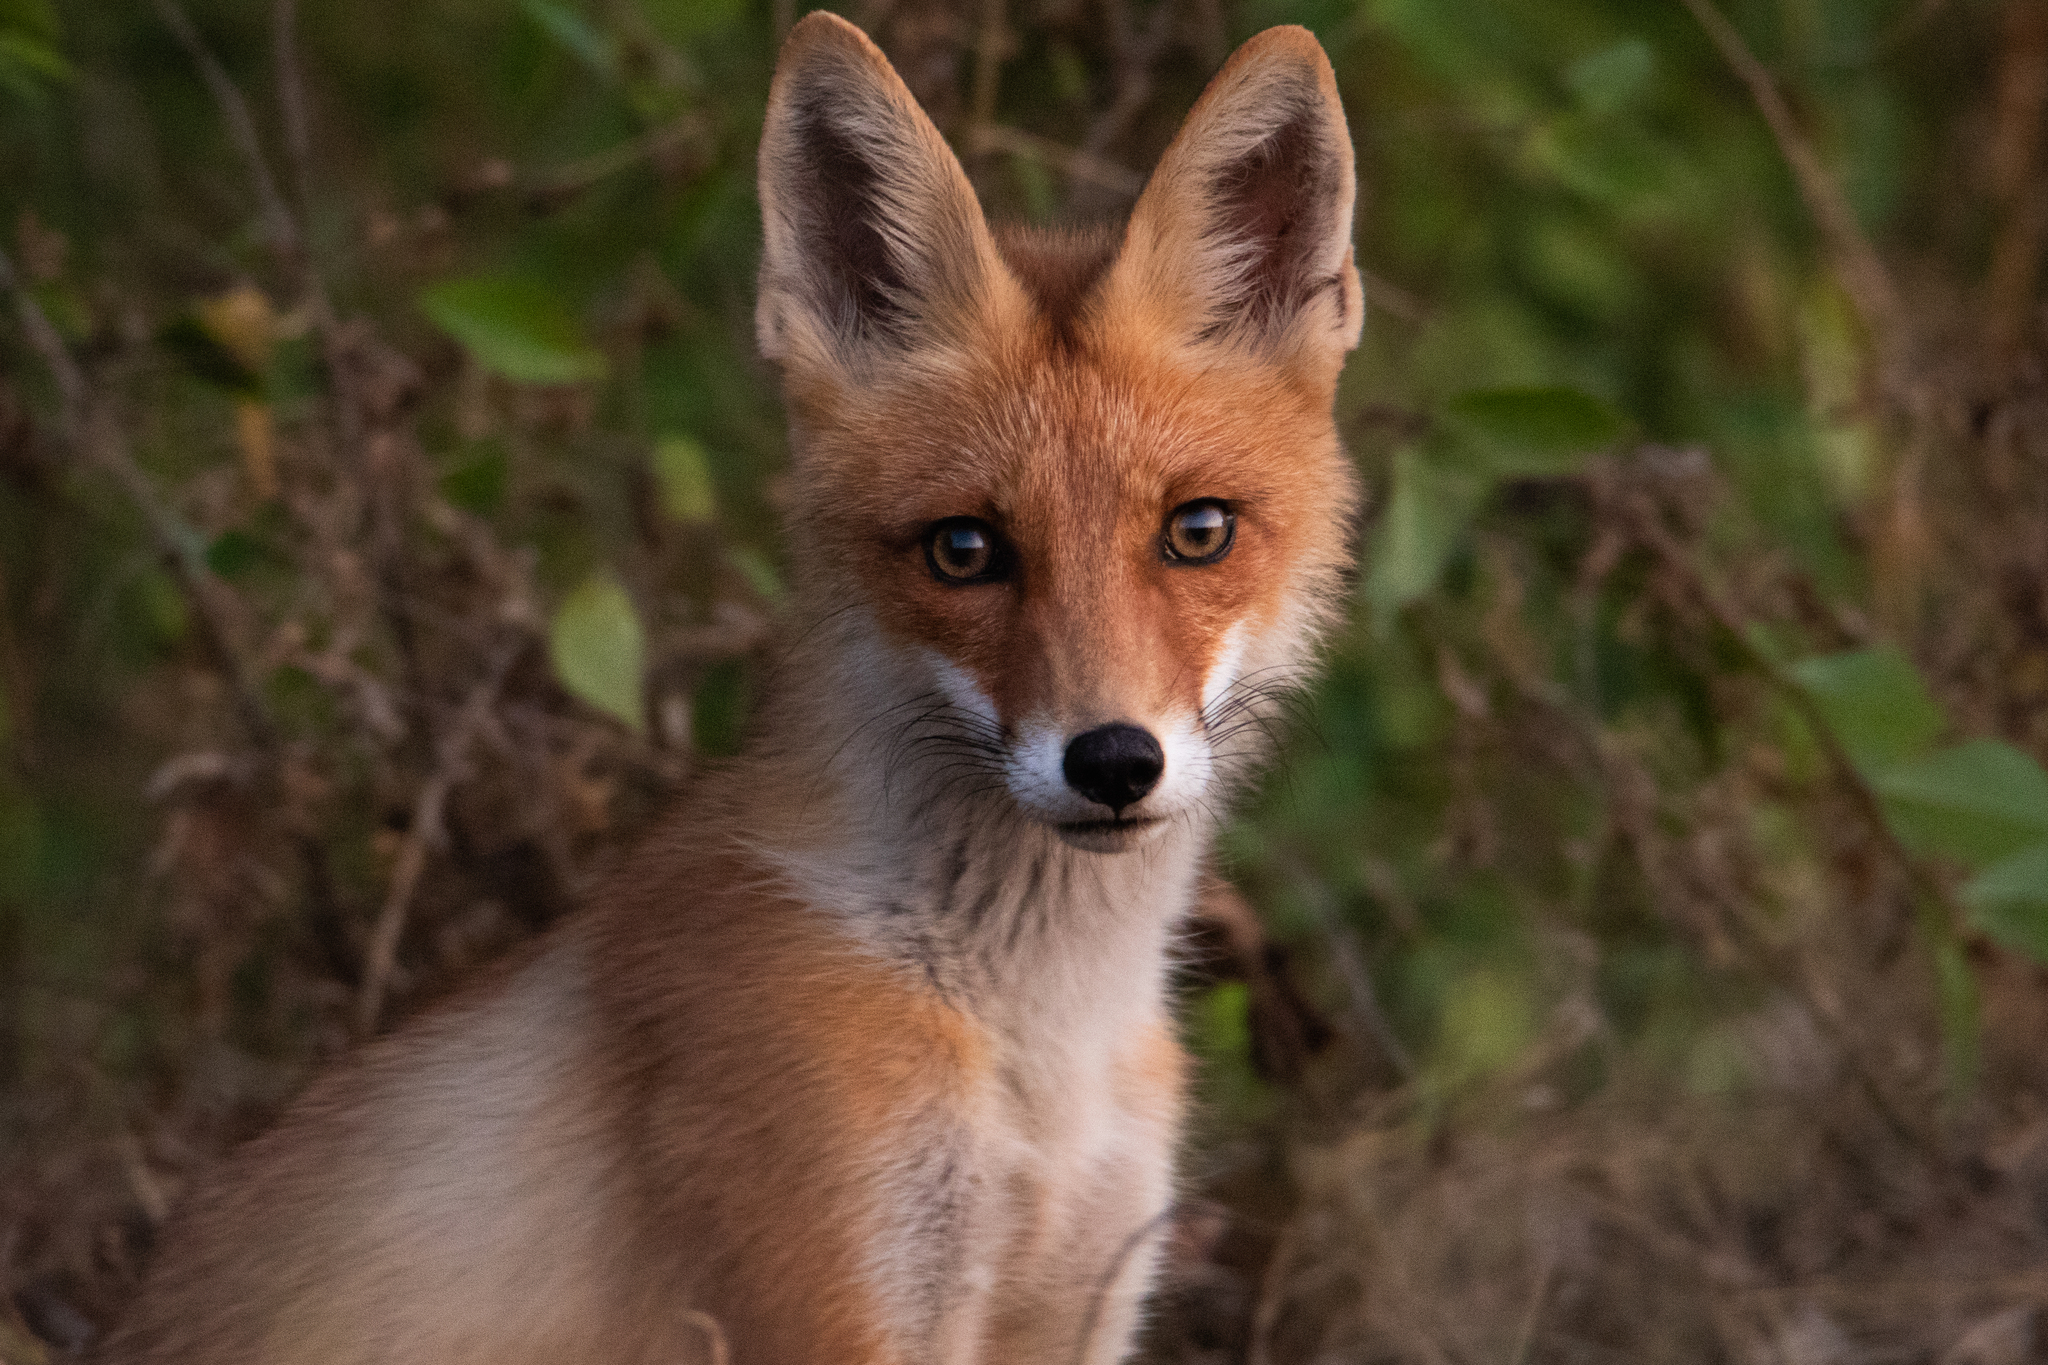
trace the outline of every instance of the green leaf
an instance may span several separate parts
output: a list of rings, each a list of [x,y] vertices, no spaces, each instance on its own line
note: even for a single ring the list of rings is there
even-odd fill
[[[749,670],[745,658],[728,658],[712,666],[697,683],[690,700],[691,739],[698,751],[711,756],[730,756],[740,749],[750,708]]]
[[[1253,1120],[1267,1104],[1268,1093],[1253,1066],[1253,1036],[1250,993],[1244,982],[1222,982],[1192,1001],[1186,1015],[1186,1039],[1196,1058],[1204,1108],[1239,1125]]]
[[[1445,1080],[1455,1084],[1481,1079],[1512,1064],[1533,1041],[1540,1027],[1538,1004],[1527,980],[1521,975],[1494,966],[1472,969],[1454,980],[1444,998],[1438,1020],[1432,1063]]]
[[[752,590],[761,598],[771,602],[779,600],[783,590],[781,578],[773,563],[759,551],[749,546],[737,546],[730,550],[727,557],[731,565],[741,573]]]
[[[1567,388],[1543,387],[1467,391],[1448,401],[1444,411],[1453,428],[1475,445],[1491,472],[1506,478],[1553,477],[1572,473],[1581,467],[1586,456],[1614,442],[1623,432],[1623,422],[1604,404],[1587,394]]]
[[[649,22],[662,38],[670,42],[682,42],[729,28],[745,14],[744,0],[641,0]]]
[[[1630,38],[1580,59],[1567,68],[1564,74],[1566,83],[1582,106],[1594,113],[1612,112],[1630,102],[1647,88],[1655,66],[1654,50],[1641,38]]]
[[[48,834],[43,813],[30,795],[15,788],[12,783],[0,783],[0,896],[24,902],[34,896],[43,877]]]
[[[1197,1056],[1207,1063],[1242,1061],[1249,1056],[1251,1044],[1249,991],[1244,982],[1221,982],[1203,995],[1189,1013],[1187,1032],[1189,1044]]]
[[[481,515],[492,513],[502,502],[509,475],[509,459],[504,447],[496,442],[482,442],[478,453],[441,477],[439,486],[443,497],[453,505]]]
[[[657,442],[653,457],[653,467],[664,511],[673,520],[688,525],[711,523],[716,518],[716,497],[708,457],[700,443],[688,436],[665,436]]]
[[[0,0],[0,30],[24,31],[34,37],[53,43],[61,37],[61,27],[53,0]]]
[[[85,343],[94,332],[95,324],[91,303],[76,289],[68,286],[61,281],[51,281],[32,287],[30,291],[51,322],[65,339],[77,344]]]
[[[1058,189],[1052,174],[1037,156],[1019,154],[1011,158],[1010,167],[1025,201],[1029,218],[1034,223],[1048,222],[1057,215],[1059,203]]]
[[[1787,672],[1809,694],[1830,730],[1859,769],[1868,770],[1922,753],[1939,737],[1947,722],[1913,665],[1896,647],[1888,646],[1810,658],[1790,665]]]
[[[222,578],[233,579],[244,576],[268,558],[268,551],[261,541],[247,532],[238,528],[231,528],[212,541],[205,551],[204,557],[208,567]]]
[[[1465,471],[1442,467],[1409,447],[1395,451],[1388,504],[1375,533],[1369,557],[1366,596],[1376,621],[1383,624],[1402,608],[1431,591],[1486,492],[1486,481]]]
[[[143,621],[154,636],[156,643],[165,646],[174,645],[184,638],[190,626],[190,610],[186,596],[173,578],[163,570],[153,569],[141,576],[136,586],[136,603]]]
[[[174,318],[159,330],[157,340],[164,349],[192,374],[240,397],[260,399],[263,395],[263,377],[251,370],[193,316],[186,314]]]
[[[461,342],[483,367],[518,383],[567,384],[599,379],[606,370],[605,357],[588,345],[574,316],[558,295],[539,282],[520,277],[477,276],[446,280],[423,291],[419,300],[422,310],[437,325]]]
[[[1960,897],[1967,908],[1972,925],[2005,946],[2021,952],[2048,965],[2048,841],[2029,846],[1987,868],[1960,888]]]
[[[70,81],[75,75],[75,68],[51,46],[18,31],[0,31],[0,69],[11,68],[49,82]]]
[[[1880,767],[1870,778],[1896,828],[1917,847],[1975,866],[2000,860],[2048,837],[2048,775],[2031,757],[2001,740],[1979,739],[1922,757]]]
[[[557,676],[572,694],[623,722],[637,733],[642,727],[644,643],[642,624],[627,593],[611,575],[600,572],[585,580],[559,607],[550,626],[550,658]]]
[[[597,74],[609,79],[616,76],[617,68],[613,41],[580,12],[552,0],[520,0],[521,7],[531,20],[567,51]]]

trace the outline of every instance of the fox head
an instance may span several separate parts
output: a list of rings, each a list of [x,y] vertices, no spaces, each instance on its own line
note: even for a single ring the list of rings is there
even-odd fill
[[[844,657],[825,709],[843,714],[844,727],[899,737],[888,764],[924,764],[957,798],[996,803],[1084,848],[1118,852],[1213,810],[1284,689],[1299,681],[1342,588],[1357,493],[1330,414],[1339,371],[1360,336],[1364,305],[1350,240],[1355,188],[1352,150],[1329,61],[1305,29],[1276,27],[1247,42],[1214,79],[1167,151],[1121,231],[1058,235],[991,228],[959,163],[879,50],[851,24],[818,12],[792,30],[774,80],[759,161],[765,240],[757,320],[761,349],[782,368],[795,448],[793,551],[802,600]]]

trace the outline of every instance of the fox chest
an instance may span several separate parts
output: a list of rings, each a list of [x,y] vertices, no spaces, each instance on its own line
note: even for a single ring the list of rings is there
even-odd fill
[[[1162,1026],[1148,1026],[1123,1046],[1081,1065],[999,1068],[975,1103],[934,1135],[885,1241],[895,1254],[884,1254],[899,1302],[921,1327],[929,1358],[942,1361],[1118,1360],[1147,1286],[1171,1201],[1174,1146],[1181,1105],[1182,1055]]]

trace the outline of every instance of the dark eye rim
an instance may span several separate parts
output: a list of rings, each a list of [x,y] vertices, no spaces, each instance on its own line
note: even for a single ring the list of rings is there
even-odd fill
[[[1008,576],[1008,553],[1002,538],[985,519],[969,516],[955,516],[941,519],[928,525],[921,534],[921,543],[928,570],[936,581],[950,587],[967,587],[999,581]],[[979,574],[964,577],[947,572],[940,564],[934,549],[937,538],[946,530],[972,528],[981,532],[989,543],[991,554],[987,567]]]
[[[1214,564],[1227,557],[1234,547],[1237,522],[1237,509],[1226,500],[1210,496],[1187,501],[1174,507],[1166,516],[1160,535],[1162,557],[1168,563],[1180,566],[1200,566]],[[1224,514],[1224,539],[1221,546],[1205,556],[1182,555],[1173,545],[1172,531],[1175,521],[1184,514],[1205,507],[1215,507]]]

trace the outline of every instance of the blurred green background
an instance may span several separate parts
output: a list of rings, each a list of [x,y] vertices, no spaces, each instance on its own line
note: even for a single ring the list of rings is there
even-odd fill
[[[1352,613],[1274,773],[1223,833],[1214,896],[1184,986],[1204,1096],[1150,1358],[1162,1361],[2014,1361],[2048,1350],[2048,977],[2048,414],[2037,276],[2047,224],[2048,4],[2000,0],[870,0],[842,11],[877,37],[956,148],[992,215],[1043,222],[1120,216],[1203,83],[1237,42],[1271,23],[1307,24],[1334,60],[1358,150],[1369,324],[1339,393],[1339,420],[1372,492]],[[778,35],[796,11],[751,0],[436,0],[414,4],[0,0],[0,1121],[0,1361],[52,1360],[85,1346],[118,1305],[188,1173],[263,1121],[313,1066],[546,925],[700,762],[734,750],[789,607],[775,537],[786,442],[773,377],[753,353],[754,151]]]

